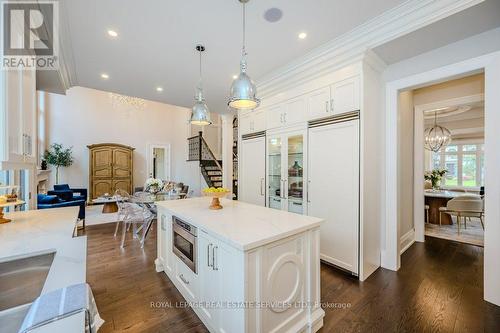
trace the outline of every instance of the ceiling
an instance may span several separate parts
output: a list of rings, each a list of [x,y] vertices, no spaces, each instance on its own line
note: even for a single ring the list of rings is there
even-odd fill
[[[187,107],[192,107],[195,86],[198,79],[198,55],[194,49],[196,43],[202,43],[207,47],[203,58],[205,95],[210,109],[215,112],[225,112],[227,96],[233,75],[238,73],[241,44],[241,6],[237,0],[151,0],[147,1],[127,0],[65,0],[61,10],[67,25],[71,50],[73,55],[75,79],[77,85],[134,96]],[[286,0],[260,1],[254,0],[247,3],[247,32],[248,72],[254,80],[323,44],[347,32],[357,26],[404,2],[403,0],[317,0],[313,2],[305,0]],[[282,19],[275,23],[268,23],[263,16],[265,11],[273,6],[283,11]],[[118,37],[113,39],[107,35],[108,28],[118,32]],[[308,38],[301,40],[297,37],[300,32],[306,32]],[[101,80],[100,73],[108,73],[109,79]],[[163,93],[156,92],[157,85],[163,87]]]
[[[500,1],[496,0],[486,0],[486,1],[450,16],[427,26],[377,47],[372,50],[383,59],[385,63],[389,65],[400,61],[432,50],[495,28],[500,27]]]

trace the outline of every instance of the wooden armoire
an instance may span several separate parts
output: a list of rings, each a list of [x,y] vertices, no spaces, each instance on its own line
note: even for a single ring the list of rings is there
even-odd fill
[[[88,145],[89,151],[89,184],[90,198],[94,199],[107,193],[113,195],[116,189],[121,189],[131,193],[133,189],[133,152],[135,148],[125,145],[109,143]]]

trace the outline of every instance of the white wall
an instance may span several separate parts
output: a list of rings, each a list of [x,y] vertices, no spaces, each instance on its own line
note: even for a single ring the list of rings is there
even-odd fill
[[[74,164],[68,168],[63,168],[60,172],[60,183],[67,183],[74,187],[79,186],[88,187],[89,163],[87,145],[106,142],[124,144],[134,147],[134,186],[142,186],[147,176],[147,151],[149,143],[171,143],[171,150],[172,179],[189,185],[198,194],[203,183],[198,162],[186,162],[187,156],[187,138],[189,134],[188,122],[190,114],[190,109],[151,101],[147,101],[143,109],[138,110],[131,107],[112,103],[108,92],[80,87],[73,87],[64,95],[46,93],[46,100],[47,144],[60,143],[66,146],[73,146]],[[54,182],[54,172],[52,172],[51,187]]]

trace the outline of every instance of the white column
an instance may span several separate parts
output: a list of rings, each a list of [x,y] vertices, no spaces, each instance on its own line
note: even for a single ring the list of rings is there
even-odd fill
[[[221,116],[222,124],[222,170],[222,179],[223,187],[229,189],[232,193],[233,167],[233,120],[234,116],[231,114],[224,114]]]

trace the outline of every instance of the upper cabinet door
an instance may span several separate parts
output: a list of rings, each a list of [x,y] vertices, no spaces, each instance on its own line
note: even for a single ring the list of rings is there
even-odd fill
[[[22,87],[23,75],[21,70],[10,70],[6,72],[5,88],[6,90],[6,102],[5,107],[7,121],[5,130],[8,134],[8,160],[12,162],[21,162],[23,161],[25,138],[23,129],[22,106]]]
[[[239,128],[241,135],[252,133],[252,117],[250,113],[244,113],[246,114],[241,114],[239,118]]]
[[[113,177],[130,177],[132,168],[132,153],[129,149],[115,148],[113,151]]]
[[[331,106],[330,105],[330,86],[319,89],[312,92],[307,95],[307,104],[308,120],[316,119],[326,117],[330,115]]]
[[[253,128],[252,132],[256,132],[265,131],[266,129],[266,110],[261,108],[255,111],[251,111],[253,120],[252,127]]]
[[[352,111],[359,110],[360,108],[360,79],[358,75],[354,77],[350,78],[336,83],[331,86],[331,92],[332,96],[331,105],[331,110],[333,114],[339,114]]]
[[[305,96],[301,96],[288,101],[285,104],[285,109],[283,115],[283,123],[288,125],[304,121],[306,120],[306,101]]]
[[[267,123],[267,129],[271,129],[276,128],[283,126],[284,122],[284,116],[283,109],[282,105],[277,105],[267,109],[266,115]]]

